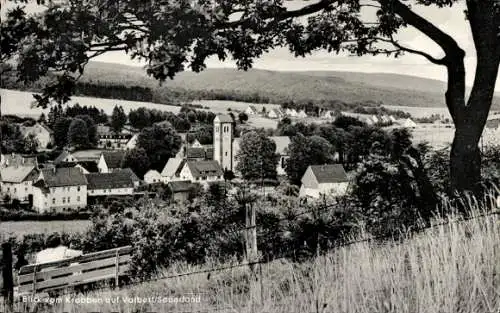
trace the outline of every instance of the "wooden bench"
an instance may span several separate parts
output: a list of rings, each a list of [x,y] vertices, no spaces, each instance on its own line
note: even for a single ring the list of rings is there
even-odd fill
[[[29,293],[34,294],[42,292],[52,292],[77,286],[114,279],[117,287],[119,278],[127,275],[130,268],[131,255],[132,249],[130,246],[123,247],[86,254],[68,259],[46,263],[33,264],[24,266],[19,270],[17,282],[18,293],[21,294]]]

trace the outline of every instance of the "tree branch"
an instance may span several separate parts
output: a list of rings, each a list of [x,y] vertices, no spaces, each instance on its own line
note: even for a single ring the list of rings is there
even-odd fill
[[[431,62],[438,65],[446,65],[446,59],[444,58],[438,59],[425,52],[418,50],[413,49],[403,46],[400,44],[391,36],[391,40],[383,40],[389,42],[402,51],[403,51],[415,54],[422,56],[426,58]]]

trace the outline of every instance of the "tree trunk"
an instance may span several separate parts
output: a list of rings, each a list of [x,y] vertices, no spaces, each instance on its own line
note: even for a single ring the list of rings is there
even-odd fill
[[[467,0],[468,18],[471,28],[476,50],[477,60],[474,83],[466,106],[461,103],[459,91],[453,85],[457,80],[461,82],[465,78],[465,73],[457,72],[456,65],[456,58],[447,64],[449,85],[446,97],[447,104],[454,121],[456,129],[450,157],[450,171],[451,191],[461,193],[469,191],[477,194],[481,189],[480,183],[481,179],[481,153],[478,145],[491,107],[500,60],[500,38],[497,33],[500,26],[500,16],[493,5],[493,1],[487,1]],[[463,64],[463,60],[458,64]]]

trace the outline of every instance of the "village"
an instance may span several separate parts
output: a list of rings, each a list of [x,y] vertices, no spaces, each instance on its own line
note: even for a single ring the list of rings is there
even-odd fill
[[[209,183],[220,183],[227,180],[228,172],[235,176],[236,181],[241,180],[241,174],[236,170],[241,141],[241,137],[235,137],[235,115],[232,111],[230,114],[217,114],[213,120],[212,129],[213,135],[211,144],[202,144],[195,138],[188,142],[188,132],[178,132],[182,142],[178,152],[157,169],[143,168],[140,173],[135,173],[131,168],[123,167],[126,152],[136,149],[139,133],[126,123],[119,132],[113,131],[109,125],[97,124],[97,145],[91,149],[77,149],[67,146],[53,159],[39,162],[36,156],[17,153],[3,154],[0,162],[1,186],[0,198],[4,204],[15,203],[24,204],[39,213],[53,212],[73,212],[86,208],[88,204],[97,202],[106,197],[139,197],[145,194],[145,187],[163,185],[170,189],[173,201],[179,204],[185,203],[194,184],[199,184],[207,190]],[[349,178],[342,164],[311,164],[302,176],[299,197],[317,199],[326,195],[332,197],[344,195],[347,191],[349,184]],[[398,128],[417,129],[418,125],[410,118],[397,119],[391,115],[371,115],[323,110],[313,120],[325,123],[332,122],[339,116],[346,116],[357,119],[370,126],[377,126],[389,129]],[[246,120],[255,116],[262,116],[279,121],[289,119],[295,122],[304,121],[310,118],[305,110],[283,109],[258,110],[255,106],[249,105],[245,111],[240,113],[241,119]],[[54,146],[54,132],[43,122],[37,122],[31,126],[19,126],[23,136],[33,138],[37,143],[37,150],[45,151]],[[285,167],[289,157],[290,136],[268,136],[276,147],[276,152],[279,157],[276,168],[277,176],[286,180]],[[487,121],[484,138],[498,140],[500,129],[499,119]]]

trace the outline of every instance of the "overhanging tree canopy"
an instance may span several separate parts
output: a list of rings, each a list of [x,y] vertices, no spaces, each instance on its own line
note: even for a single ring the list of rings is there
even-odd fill
[[[48,85],[37,99],[41,106],[49,105],[49,100],[66,101],[73,92],[76,78],[81,75],[88,60],[109,51],[126,51],[131,57],[145,60],[147,73],[162,82],[188,67],[195,71],[203,70],[207,57],[214,55],[223,60],[231,56],[241,70],[250,68],[254,59],[273,48],[286,46],[297,56],[305,56],[315,50],[322,49],[336,53],[344,51],[360,56],[368,54],[384,54],[398,56],[403,52],[421,55],[430,62],[448,69],[448,89],[445,96],[447,105],[456,127],[456,131],[451,154],[451,179],[454,191],[472,190],[480,178],[480,157],[478,143],[490,109],[500,58],[500,4],[498,0],[466,0],[467,7],[466,16],[470,24],[477,55],[477,66],[474,84],[468,100],[465,94],[465,53],[453,38],[414,11],[411,6],[434,6],[438,8],[454,5],[458,0],[325,0],[305,1],[302,7],[290,11],[285,0],[163,0],[71,0],[54,2],[36,0],[47,5],[47,10],[37,15],[27,16],[21,8],[10,11],[2,23],[2,60],[9,59],[16,55],[18,75],[21,80],[30,82],[52,70],[60,73],[55,83]],[[444,51],[444,57],[438,59],[427,52],[409,48],[397,40],[397,30],[411,25],[436,43]],[[363,12],[373,13],[368,20]]]

